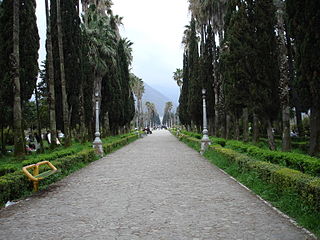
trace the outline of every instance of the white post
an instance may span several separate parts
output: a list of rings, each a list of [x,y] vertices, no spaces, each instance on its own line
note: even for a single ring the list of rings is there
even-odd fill
[[[104,152],[103,151],[102,142],[100,138],[99,125],[99,93],[97,92],[95,93],[96,107],[95,105],[96,112],[96,116],[95,133],[95,139],[93,143],[93,148],[97,150],[96,151],[97,154],[102,156]]]
[[[202,89],[203,107],[203,136],[201,140],[201,148],[200,152],[202,156],[205,151],[206,151],[207,147],[211,144],[210,140],[208,136],[207,124],[206,107],[206,103],[205,98],[206,90],[204,89]]]

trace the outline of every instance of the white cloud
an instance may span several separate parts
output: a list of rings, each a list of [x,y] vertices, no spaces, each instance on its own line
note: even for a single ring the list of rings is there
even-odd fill
[[[179,90],[172,78],[172,75],[176,68],[182,68],[182,57],[183,51],[181,42],[184,30],[184,26],[188,24],[188,1],[174,0],[164,0],[160,1],[152,0],[113,0],[114,5],[113,8],[114,13],[124,17],[123,22],[122,35],[134,42],[133,49],[133,69],[135,73],[150,85],[155,87],[161,92],[167,95],[177,101]]]

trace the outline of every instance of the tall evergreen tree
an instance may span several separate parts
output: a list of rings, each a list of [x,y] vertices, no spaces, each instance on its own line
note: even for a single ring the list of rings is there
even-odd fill
[[[188,106],[189,86],[189,80],[188,75],[189,70],[188,63],[188,59],[187,55],[188,55],[187,49],[184,54],[183,61],[183,84],[181,89],[181,93],[179,99],[179,118],[181,122],[184,126],[189,127],[191,123],[190,115],[188,111]]]
[[[320,27],[320,2],[316,0],[309,1],[303,0],[300,1],[296,0],[287,0],[286,5],[289,18],[290,31],[291,35],[294,39],[296,50],[295,60],[297,72],[297,86],[301,85],[306,87],[301,88],[299,95],[303,91],[308,92],[311,97],[310,105],[311,109],[310,130],[311,130],[309,154],[313,155],[317,155],[320,151],[320,83],[319,79],[320,71],[319,59],[320,55],[319,47],[320,41],[319,37]]]
[[[11,126],[14,121],[17,128],[20,128],[19,132],[21,132],[20,147],[24,152],[23,135],[23,125],[19,126],[17,122],[13,120],[13,108],[16,111],[15,118],[21,118],[24,106],[31,97],[32,93],[33,93],[38,73],[38,59],[39,39],[35,13],[36,4],[34,0],[21,0],[17,2],[4,0],[1,4],[3,11],[0,21],[0,32],[2,44],[0,46],[0,52],[1,56],[0,63],[0,72],[1,92],[0,97],[3,104],[1,110],[3,114],[1,114],[2,121],[1,122],[7,126]],[[15,14],[14,9],[18,10],[19,14]],[[12,81],[11,78],[15,78],[16,82]],[[20,88],[19,93],[16,91]],[[19,78],[19,84],[17,81]],[[17,113],[17,111],[22,113]]]
[[[267,131],[270,149],[275,150],[274,136],[272,129],[272,123],[278,116],[280,103],[279,102],[278,92],[279,82],[279,75],[278,58],[277,43],[274,29],[276,25],[275,12],[275,8],[271,0],[255,0],[253,7],[253,29],[255,29],[255,40],[254,44],[255,54],[255,59],[254,68],[256,76],[255,81],[252,81],[250,86],[252,101],[254,103],[253,110],[263,119],[264,119],[267,126]]]
[[[56,104],[55,97],[54,71],[53,60],[52,41],[51,28],[51,24],[50,17],[48,0],[45,0],[46,16],[47,36],[46,43],[47,57],[46,66],[45,64],[47,75],[48,97],[49,108],[49,112],[51,139],[56,139],[57,137],[56,120],[56,115],[55,108]],[[56,141],[51,141],[51,148],[55,148],[56,144]]]
[[[227,23],[226,27],[224,51],[221,56],[221,70],[223,77],[223,84],[226,108],[234,117],[234,127],[235,138],[239,140],[239,132],[240,134],[239,126],[240,118],[244,109],[249,106],[249,94],[250,75],[246,69],[249,64],[248,60],[250,56],[250,48],[248,44],[250,36],[250,27],[246,11],[246,7],[244,3],[238,1],[236,9],[235,6],[229,5],[233,9],[230,20]]]
[[[201,109],[202,102],[202,98],[201,94],[202,84],[199,77],[199,59],[198,40],[196,30],[196,23],[193,17],[190,23],[190,36],[188,50],[188,65],[189,69],[188,74],[189,83],[188,109],[191,119],[191,124],[198,128],[199,131],[201,127],[202,117],[202,107]]]
[[[24,156],[25,152],[22,123],[21,97],[21,93],[20,74],[19,72],[20,68],[20,62],[19,45],[20,41],[19,36],[20,30],[19,17],[19,13],[20,7],[19,0],[14,0],[13,3],[13,52],[10,57],[10,62],[12,70],[11,74],[12,78],[13,86],[14,99],[13,108],[13,114],[14,136],[14,152],[15,156],[19,157]]]

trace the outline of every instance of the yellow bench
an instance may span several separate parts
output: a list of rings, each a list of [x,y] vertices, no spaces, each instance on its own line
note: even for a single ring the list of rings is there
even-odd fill
[[[39,181],[57,172],[57,169],[48,161],[45,161],[41,162],[23,167],[22,169],[26,176],[32,181],[33,181],[34,191],[38,191],[39,183]],[[39,172],[39,166],[41,166],[42,165],[47,165],[52,169],[47,171],[40,173]],[[28,170],[28,169],[32,169],[33,167],[33,176]]]

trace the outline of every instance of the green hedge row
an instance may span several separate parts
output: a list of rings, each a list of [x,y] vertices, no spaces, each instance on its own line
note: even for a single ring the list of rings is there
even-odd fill
[[[86,149],[72,155],[63,156],[55,159],[51,159],[52,164],[60,171],[53,175],[48,178],[41,181],[40,186],[44,184],[50,184],[59,179],[84,166],[89,163],[98,159],[95,153],[95,149]],[[18,199],[30,193],[33,189],[33,185],[24,174],[21,169],[19,170],[0,177],[0,206],[4,204],[9,200]],[[103,148],[105,153],[109,153],[120,147],[125,145],[137,139],[139,137],[135,135],[131,135],[107,144],[103,144]]]
[[[306,203],[314,208],[318,211],[320,211],[320,178],[306,174],[296,170],[284,167],[268,162],[255,160],[244,154],[239,153],[231,149],[225,148],[218,144],[216,145],[210,145],[208,151],[212,150],[228,159],[228,161],[236,163],[239,167],[245,171],[253,171],[257,173],[262,179],[268,182],[275,184],[279,189],[279,191],[285,191],[291,189],[296,192],[299,193]],[[184,134],[179,134],[179,139],[184,142],[200,146],[200,142],[199,140]]]
[[[272,163],[278,164],[301,171],[301,172],[310,174],[314,176],[320,176],[320,159],[312,157],[307,155],[295,153],[287,152],[273,151],[265,149],[261,149],[255,146],[237,141],[229,140],[231,141],[227,141],[227,145],[236,150],[246,153],[251,156],[263,161],[268,161]]]
[[[223,138],[209,137],[213,144],[218,144],[224,147],[226,145],[235,150],[243,152],[249,155],[262,161],[268,161],[272,163],[279,164],[286,167],[298,170],[304,173],[310,174],[319,177],[320,175],[320,159],[303,154],[288,152],[273,151],[266,149],[262,149],[256,146],[244,143],[239,141],[222,139]],[[183,134],[190,136],[199,135],[196,133],[192,133],[184,131],[183,130]]]
[[[320,212],[320,178],[308,175],[296,170],[291,169],[267,162],[254,160],[245,155],[236,152],[231,149],[224,148],[218,145],[214,146],[210,146],[210,149],[226,157],[229,161],[237,163],[243,170],[248,171],[253,171],[257,173],[261,178],[269,182],[274,184],[278,187],[280,191],[286,191],[287,189],[291,189],[300,194],[302,198],[307,204],[313,207]]]
[[[34,164],[38,162],[45,161],[51,161],[55,159],[63,157],[74,154],[77,152],[76,149],[63,149],[58,151],[57,151],[43,155],[35,155],[31,158],[23,161],[18,164],[16,163],[10,163],[0,166],[0,176],[2,176],[9,173],[12,173],[20,169],[24,166]]]
[[[32,182],[28,180],[28,179],[21,170],[13,172],[0,177],[0,205],[2,205],[9,200],[17,199],[23,196],[32,190],[33,186]],[[75,164],[83,163],[87,163],[95,160],[96,156],[94,150],[90,149],[91,150],[84,150],[78,153],[64,157],[59,158],[52,161],[52,164],[57,167],[59,171],[58,175],[64,175],[68,172],[68,168]],[[51,177],[45,181],[50,181]]]

